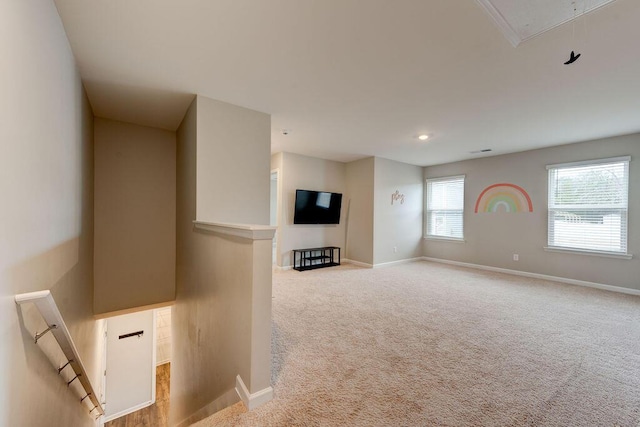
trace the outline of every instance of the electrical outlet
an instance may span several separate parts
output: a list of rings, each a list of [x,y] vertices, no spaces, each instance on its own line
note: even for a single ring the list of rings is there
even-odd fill
[[[519,255],[517,254],[513,254],[513,261],[519,261]]]
[[[397,253],[397,248],[395,245],[393,248],[393,252],[396,253]]]

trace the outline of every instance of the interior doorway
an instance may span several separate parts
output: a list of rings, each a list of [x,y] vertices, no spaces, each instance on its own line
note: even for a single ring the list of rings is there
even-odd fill
[[[107,319],[106,376],[106,406],[105,427],[123,427],[131,425],[168,426],[171,352],[171,306],[158,309],[143,311]]]
[[[272,170],[270,178],[270,223],[268,223],[272,226],[277,227],[278,223],[278,192],[279,170]],[[278,247],[277,236],[278,234],[276,230],[272,243],[272,263],[275,267],[278,263]]]

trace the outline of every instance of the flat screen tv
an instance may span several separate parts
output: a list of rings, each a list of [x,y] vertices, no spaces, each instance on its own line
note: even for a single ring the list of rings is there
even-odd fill
[[[294,219],[294,224],[339,224],[342,198],[342,194],[336,193],[303,190],[297,189],[296,193]]]

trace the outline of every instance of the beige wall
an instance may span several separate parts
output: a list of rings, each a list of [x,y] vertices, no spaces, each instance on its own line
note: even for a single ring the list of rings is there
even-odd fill
[[[94,307],[97,314],[171,301],[175,298],[175,199],[176,187],[175,180],[176,144],[174,132],[97,118],[95,124],[95,276]]]
[[[640,171],[635,159],[640,158],[640,134],[625,136],[455,163],[425,168],[425,178],[466,174],[465,186],[464,243],[425,240],[423,244],[424,256],[516,270],[636,289],[640,289],[640,258],[640,186]],[[546,165],[559,163],[631,155],[630,176],[628,252],[635,256],[630,260],[607,258],[587,255],[547,252],[542,248],[547,245],[547,174]],[[496,183],[512,183],[521,186],[532,198],[534,213],[523,213],[473,214],[476,198],[485,187]],[[513,254],[519,254],[520,261],[513,261]]]
[[[35,345],[32,333],[44,330],[43,321],[33,305],[16,306],[14,294],[50,289],[60,309],[94,385],[99,385],[101,365],[101,325],[92,318],[93,208],[93,133],[92,112],[84,93],[68,42],[53,2],[9,0],[0,3],[0,49],[2,53],[0,73],[3,84],[0,111],[3,121],[0,131],[0,191],[2,197],[0,244],[0,382],[0,426],[93,426],[94,422],[73,387],[69,388],[58,373],[59,349],[48,335]]]
[[[198,111],[203,102],[199,96],[199,101],[192,103],[177,133],[177,291],[173,314],[172,334],[173,338],[170,417],[172,426],[188,419],[192,421],[205,417],[238,399],[234,391],[236,375],[240,375],[252,394],[270,385],[271,274],[270,263],[271,241],[266,240],[256,244],[246,239],[226,236],[194,229],[193,222],[196,218],[197,188],[200,182],[201,169],[208,166],[197,161],[199,154],[209,144],[216,144],[219,151],[228,146],[227,161],[238,165],[249,153],[235,153],[233,138],[216,141],[208,139],[200,140],[200,123],[220,116],[220,110],[216,109],[214,118]],[[255,201],[236,196],[229,202],[241,209],[257,209],[253,217],[269,219],[269,154],[260,159],[257,170],[266,172],[253,176],[255,188],[263,188],[266,196],[258,206]],[[241,112],[247,127],[260,126],[264,119],[261,113],[250,114],[249,109]],[[247,171],[243,168],[233,168],[219,185],[238,179]],[[261,135],[255,142],[255,153],[264,153],[265,136]],[[230,113],[239,111],[238,107],[228,106]],[[211,217],[204,210],[203,217]],[[240,127],[244,121],[236,121]]]
[[[346,225],[347,231],[345,258],[362,263],[373,265],[374,235],[374,174],[375,160],[372,156],[361,160],[351,162],[346,164],[347,197],[345,198],[343,208],[346,212],[347,221]]]
[[[265,114],[204,97],[198,95],[197,102],[198,125],[197,130],[198,145],[197,154],[197,219],[203,221],[229,223],[269,224],[269,210],[263,211],[261,207],[269,205],[269,186],[270,164],[263,159],[270,159],[270,116]]]
[[[340,246],[344,258],[369,265],[380,264],[414,258],[421,256],[423,187],[421,167],[379,158],[372,157],[348,163],[344,163],[303,156],[291,153],[279,153],[272,157],[272,168],[281,170],[281,207],[279,217],[279,230],[278,265],[291,266],[291,249],[327,246]],[[303,189],[344,193],[340,225],[294,225],[293,221],[296,189]],[[396,202],[391,206],[391,194],[397,190],[405,195],[405,203]]]
[[[375,157],[374,232],[374,265],[420,257],[422,253],[423,193],[422,167]],[[397,200],[392,203],[392,195],[397,191],[404,196],[404,202]]]
[[[277,263],[281,266],[288,266],[292,264],[292,249],[331,246],[345,247],[346,194],[346,167],[344,163],[309,157],[291,153],[282,153],[281,182],[281,201]],[[296,189],[331,192],[343,194],[340,224],[336,225],[307,225],[293,224]]]

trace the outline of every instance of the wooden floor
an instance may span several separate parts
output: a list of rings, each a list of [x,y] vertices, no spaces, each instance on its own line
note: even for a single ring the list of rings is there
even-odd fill
[[[170,365],[171,364],[167,363],[156,367],[156,402],[150,406],[111,421],[105,424],[105,427],[168,427],[169,403]]]

